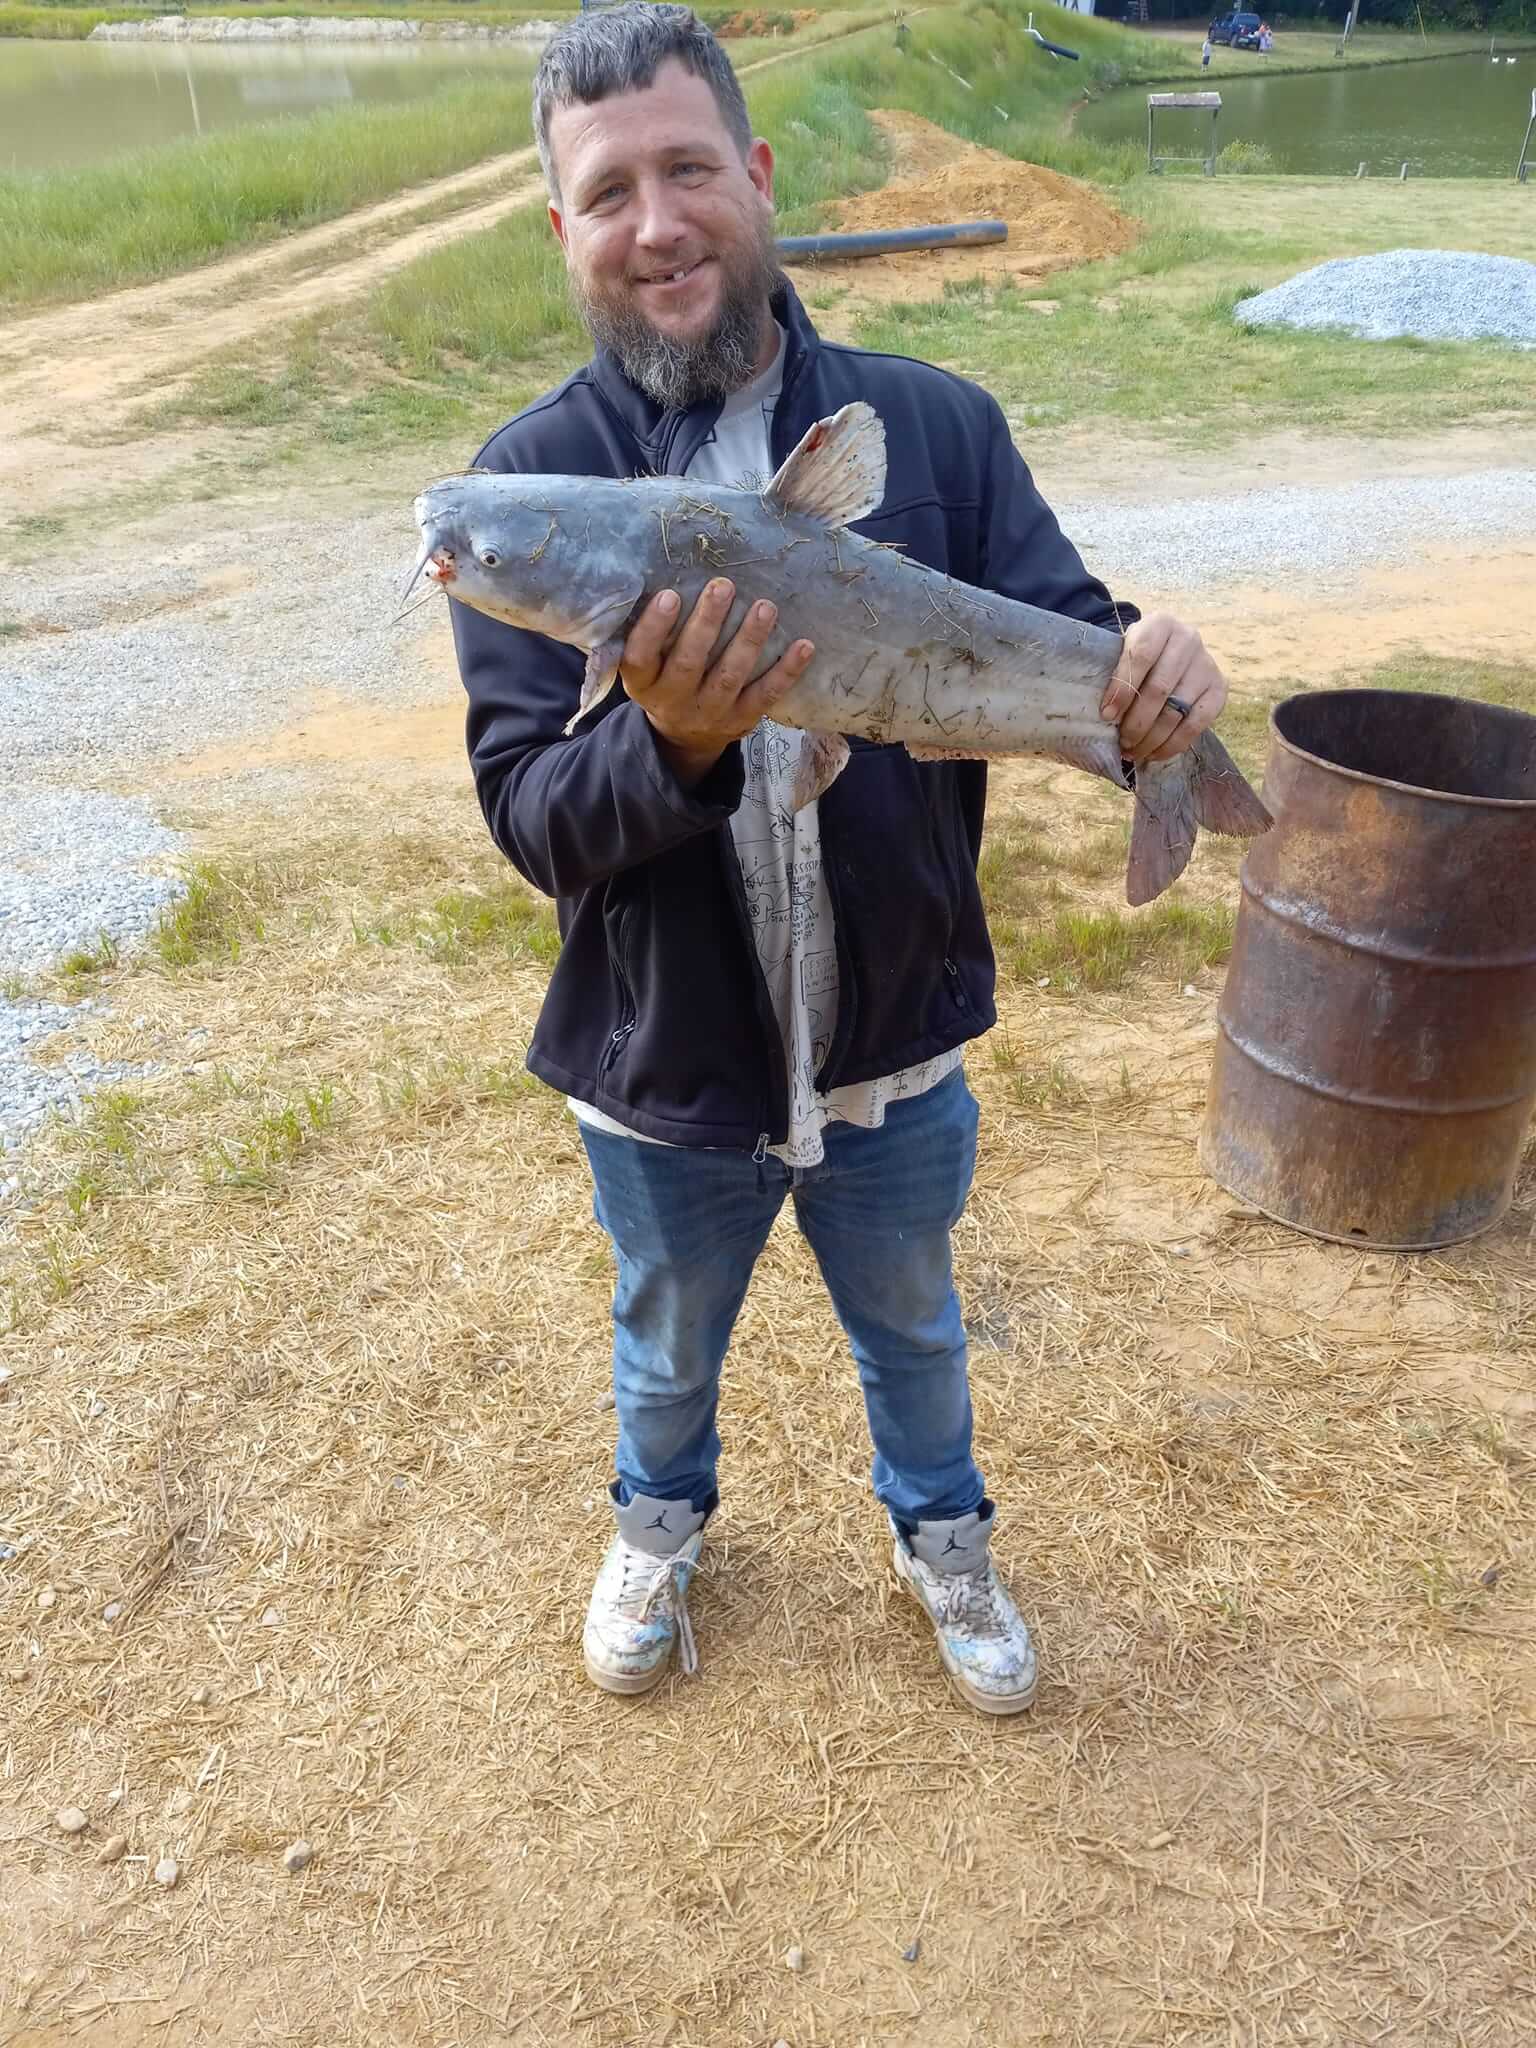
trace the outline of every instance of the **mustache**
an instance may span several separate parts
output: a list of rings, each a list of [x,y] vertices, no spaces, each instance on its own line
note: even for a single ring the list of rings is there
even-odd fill
[[[590,279],[573,264],[568,266],[568,280],[576,306],[595,343],[612,353],[628,380],[665,410],[683,410],[695,404],[720,401],[750,381],[756,366],[766,311],[783,280],[770,223],[765,221],[755,235],[732,248],[708,252],[721,270],[720,304],[715,319],[706,333],[692,340],[676,338],[654,325],[636,300],[632,275],[610,283]]]

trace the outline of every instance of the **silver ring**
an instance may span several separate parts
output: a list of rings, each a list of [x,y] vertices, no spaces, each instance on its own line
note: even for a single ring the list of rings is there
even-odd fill
[[[1187,715],[1193,708],[1191,704],[1171,694],[1165,700],[1165,708],[1175,711],[1181,718]]]

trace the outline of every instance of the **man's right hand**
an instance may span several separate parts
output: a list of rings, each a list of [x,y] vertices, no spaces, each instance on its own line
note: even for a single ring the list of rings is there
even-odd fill
[[[665,590],[652,599],[626,638],[619,668],[627,694],[645,713],[678,780],[686,789],[703,780],[730,744],[746,736],[805,673],[815,650],[809,641],[796,641],[756,682],[751,680],[777,620],[777,608],[767,600],[756,603],[713,664],[710,657],[736,594],[730,579],[718,578],[706,586],[670,649],[663,651],[675,627],[681,600],[677,591]]]

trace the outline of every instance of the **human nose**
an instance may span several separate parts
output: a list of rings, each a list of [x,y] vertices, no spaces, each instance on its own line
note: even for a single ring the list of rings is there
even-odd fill
[[[686,225],[681,217],[677,193],[663,179],[646,179],[638,189],[639,212],[636,228],[636,241],[642,246],[657,250],[669,250],[677,246],[686,233]]]

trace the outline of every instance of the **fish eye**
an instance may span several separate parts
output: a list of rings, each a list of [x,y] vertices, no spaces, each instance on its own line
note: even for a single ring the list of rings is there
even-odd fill
[[[500,555],[492,548],[485,548],[480,551],[479,560],[482,567],[494,570],[500,563]]]

